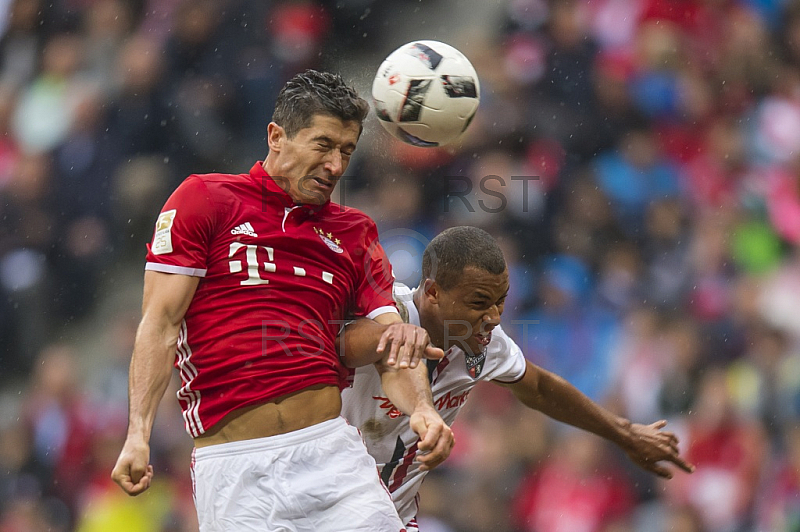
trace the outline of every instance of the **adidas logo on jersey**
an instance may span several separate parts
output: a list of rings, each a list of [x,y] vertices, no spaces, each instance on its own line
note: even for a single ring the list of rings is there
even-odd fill
[[[256,237],[258,236],[253,227],[249,222],[241,224],[231,230],[231,234],[236,235],[241,234]]]

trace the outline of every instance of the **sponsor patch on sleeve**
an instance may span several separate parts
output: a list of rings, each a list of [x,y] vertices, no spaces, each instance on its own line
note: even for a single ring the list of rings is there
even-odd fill
[[[160,214],[157,220],[154,238],[151,248],[151,252],[155,255],[159,255],[173,252],[171,236],[171,230],[177,210],[173,209]]]

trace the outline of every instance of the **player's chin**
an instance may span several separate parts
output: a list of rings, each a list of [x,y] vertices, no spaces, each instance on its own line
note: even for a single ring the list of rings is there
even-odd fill
[[[483,348],[479,342],[473,337],[465,342],[467,348],[467,353],[471,355],[475,355],[480,354]]]
[[[315,189],[304,194],[301,201],[305,204],[316,205],[321,205],[325,203],[330,199],[333,190],[332,186],[329,190],[323,190],[319,187]]]

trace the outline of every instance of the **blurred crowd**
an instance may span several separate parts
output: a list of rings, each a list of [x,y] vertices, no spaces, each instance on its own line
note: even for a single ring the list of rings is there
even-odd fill
[[[667,419],[697,472],[662,481],[634,468],[618,448],[528,411],[493,384],[477,386],[455,426],[457,444],[452,457],[425,480],[419,518],[423,532],[727,532],[800,530],[800,256],[795,250],[800,240],[800,1],[784,0],[506,0],[498,3],[496,20],[480,20],[450,41],[468,56],[480,74],[482,100],[477,116],[458,146],[440,149],[411,148],[391,139],[371,120],[339,193],[342,203],[363,209],[376,220],[399,281],[418,282],[420,253],[429,239],[446,227],[465,224],[484,227],[500,240],[509,264],[512,288],[502,320],[530,360],[559,374],[612,410],[642,424]],[[184,432],[173,387],[163,402],[151,448],[157,478],[148,494],[130,499],[108,479],[125,432],[127,369],[139,308],[113,316],[113,326],[102,332],[106,355],[89,375],[79,370],[81,344],[59,341],[63,327],[93,319],[109,270],[141,267],[157,211],[168,194],[188,174],[208,171],[243,172],[266,154],[264,135],[274,97],[288,76],[307,67],[348,70],[365,92],[384,54],[402,43],[387,40],[400,12],[411,27],[428,22],[434,40],[446,21],[414,21],[415,2],[359,0],[3,0],[0,47],[0,388],[19,398],[0,421],[0,531],[196,531],[189,470],[191,440]],[[463,0],[437,0],[445,14]]]

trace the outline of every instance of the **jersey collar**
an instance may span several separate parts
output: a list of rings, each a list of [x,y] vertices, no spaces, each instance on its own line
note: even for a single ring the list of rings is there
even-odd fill
[[[254,164],[250,171],[250,177],[260,184],[263,188],[264,195],[261,202],[266,206],[270,199],[274,202],[278,203],[285,209],[297,206],[302,207],[296,211],[302,211],[307,217],[330,209],[331,202],[329,198],[324,204],[318,205],[296,203],[280,184],[275,181],[266,171],[263,166],[263,161],[259,161]]]
[[[417,326],[421,326],[419,312],[416,306],[416,303],[414,299],[414,295],[419,286],[411,291],[411,294],[406,304],[409,316],[409,323]]]

